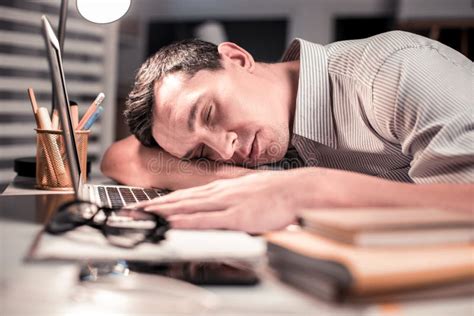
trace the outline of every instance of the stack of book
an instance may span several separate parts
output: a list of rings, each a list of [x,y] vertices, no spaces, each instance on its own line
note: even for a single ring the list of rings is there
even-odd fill
[[[382,299],[395,299],[429,297],[443,297],[455,295],[474,295],[474,214],[432,209],[332,209],[330,210],[307,210],[300,215],[301,229],[280,231],[267,234],[269,264],[282,280],[319,297],[334,301],[360,301]]]

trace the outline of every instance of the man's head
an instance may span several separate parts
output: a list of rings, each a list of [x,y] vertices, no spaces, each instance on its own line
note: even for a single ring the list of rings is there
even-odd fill
[[[158,146],[178,158],[206,158],[240,164],[253,165],[275,161],[283,157],[287,149],[289,141],[289,101],[275,83],[283,81],[279,78],[282,73],[268,65],[256,63],[249,53],[235,44],[226,42],[218,46],[198,40],[186,40],[163,48],[145,62],[137,73],[135,85],[127,100],[125,116],[131,131],[144,146]]]

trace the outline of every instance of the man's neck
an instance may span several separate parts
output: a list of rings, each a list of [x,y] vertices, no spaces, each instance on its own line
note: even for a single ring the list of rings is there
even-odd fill
[[[277,104],[283,104],[288,117],[290,133],[292,135],[293,128],[294,116],[296,108],[296,101],[298,89],[300,63],[298,59],[294,61],[271,64],[263,64],[265,75],[270,82],[274,89],[275,95],[278,99]]]

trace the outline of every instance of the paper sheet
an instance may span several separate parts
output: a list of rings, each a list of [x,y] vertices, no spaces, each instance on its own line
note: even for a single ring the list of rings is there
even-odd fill
[[[236,259],[250,261],[259,261],[266,253],[266,244],[263,238],[250,236],[244,232],[213,230],[202,231],[188,230],[171,230],[167,232],[165,240],[158,244],[144,243],[132,249],[124,249],[110,245],[104,236],[97,230],[90,227],[84,226],[59,236],[43,233],[36,247],[31,252],[30,259],[97,260],[111,260],[116,259],[152,261],[161,262],[179,260],[205,260]]]

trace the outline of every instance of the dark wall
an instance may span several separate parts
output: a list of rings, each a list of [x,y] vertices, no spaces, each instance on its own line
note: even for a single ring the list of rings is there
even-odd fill
[[[450,26],[440,27],[439,36],[437,40],[466,55],[469,59],[474,60],[474,23],[467,24],[463,19],[434,19],[432,20],[426,19],[417,25],[414,23],[409,27],[402,25],[397,25],[393,17],[389,16],[343,16],[334,18],[335,32],[334,37],[336,41],[358,39],[368,37],[391,30],[400,29],[428,37],[430,36],[430,26],[442,25],[449,22]],[[465,41],[466,48],[463,51],[463,46],[462,41]]]
[[[286,18],[278,18],[269,20],[262,19],[242,20],[226,20],[212,19],[222,23],[229,41],[234,42],[246,49],[259,61],[270,62],[275,62],[280,59],[286,47],[287,37],[287,25],[288,23]],[[194,28],[205,21],[203,20],[194,20],[192,21],[175,21],[169,22],[157,21],[150,23],[149,30],[148,51],[147,49],[148,56],[153,54],[162,47],[173,42],[194,37],[193,32]]]

